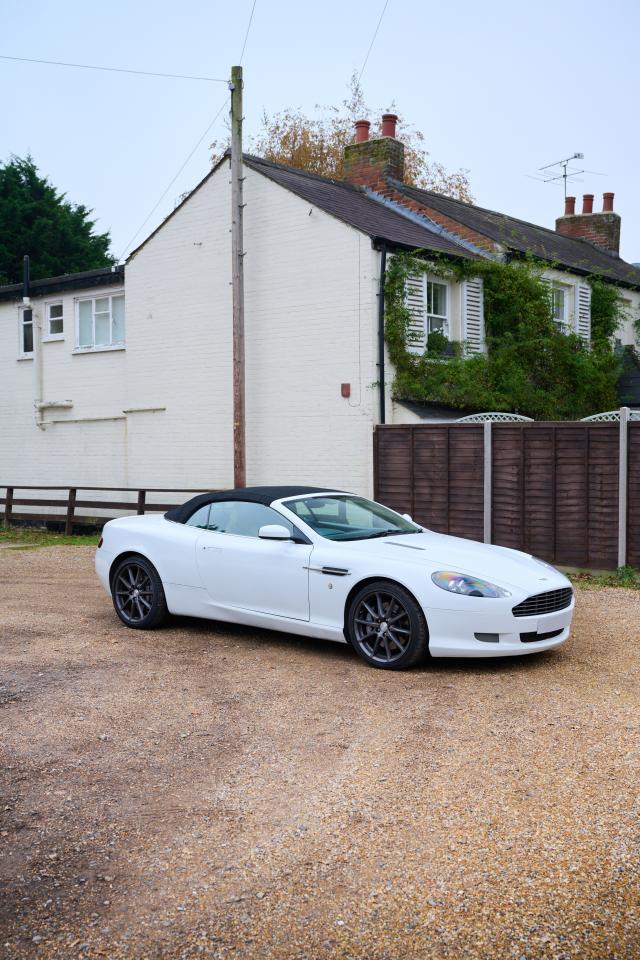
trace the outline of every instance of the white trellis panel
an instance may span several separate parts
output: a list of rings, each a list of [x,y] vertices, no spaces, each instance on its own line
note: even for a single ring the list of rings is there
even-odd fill
[[[455,422],[462,423],[474,423],[497,422],[533,422],[531,418],[513,413],[505,412],[484,412],[466,416],[459,419]]]

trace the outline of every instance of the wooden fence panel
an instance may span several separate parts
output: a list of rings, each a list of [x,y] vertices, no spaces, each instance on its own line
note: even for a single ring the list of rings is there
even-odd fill
[[[532,553],[559,565],[598,568],[616,568],[618,545],[619,423],[607,422],[511,423],[492,423],[491,504],[491,542]],[[433,530],[478,540],[483,540],[484,472],[483,426],[475,424],[421,424],[377,427],[376,433],[376,496],[401,512],[410,512],[416,521]],[[629,424],[628,525],[628,562],[640,567],[640,423]]]
[[[629,424],[628,470],[628,540],[627,561],[630,565],[640,568],[640,421]]]
[[[522,549],[551,562],[555,559],[556,537],[555,527],[556,523],[556,430],[551,424],[541,424],[539,429],[521,431],[521,441],[524,445],[523,514],[523,534]]]
[[[518,424],[492,424],[492,542],[520,550],[524,539],[523,501],[524,470],[522,426]]]
[[[483,539],[483,429],[481,425],[418,424],[377,427],[375,435],[375,495],[377,499],[402,513],[407,512],[419,523],[435,531],[479,540]]]
[[[374,485],[376,498],[398,512],[411,512],[413,500],[412,465],[412,446],[411,427],[399,426],[392,429],[384,427],[376,431],[374,456],[375,470],[375,478]]]
[[[484,495],[483,484],[484,438],[483,426],[474,424],[462,424],[460,429],[452,426],[448,426],[449,448],[449,467],[448,476],[449,498],[449,515],[448,534],[483,541],[483,511]],[[447,484],[446,474],[442,479]]]
[[[589,425],[588,433],[589,441],[588,476],[588,552],[587,565],[596,568],[615,568],[617,564],[618,542],[618,494],[619,472],[619,425],[615,423],[598,423]]]
[[[410,428],[414,431],[413,453],[414,457],[414,508],[411,514],[417,522],[437,532],[448,533],[450,492],[448,488],[449,454],[449,437],[447,425],[436,425],[434,429],[427,432],[419,432],[417,442],[415,438],[415,427]]]
[[[554,562],[577,566],[586,566],[588,562],[588,474],[589,430],[585,425],[577,423],[556,426],[556,481],[555,486],[556,508],[556,537]]]

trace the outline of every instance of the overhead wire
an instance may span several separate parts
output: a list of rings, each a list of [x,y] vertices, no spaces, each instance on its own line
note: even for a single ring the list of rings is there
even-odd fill
[[[226,79],[201,76],[156,72],[123,68],[55,61],[13,56],[0,54],[0,59],[21,62],[33,63],[111,72],[131,74],[144,76],[212,82],[221,83],[228,83]]]
[[[357,82],[359,83],[363,74],[376,39],[389,2],[389,0],[385,0],[379,19],[370,43],[368,50],[357,78]]]
[[[119,262],[123,260],[125,255],[164,199],[199,147],[218,119],[224,108],[229,101],[229,97],[225,97],[225,99],[218,111],[201,136],[159,198],[144,220],[128,242],[119,258]]]
[[[245,50],[254,15],[257,0],[253,0],[253,3],[244,39],[241,54],[239,60],[239,65],[242,65]]]
[[[164,199],[199,147],[218,119],[230,98],[226,97],[220,108],[191,151],[156,203],[140,226],[123,249],[123,254],[119,257],[119,261],[123,260],[125,255]],[[252,24],[257,0],[253,0],[252,6],[249,19],[245,33],[239,62],[241,65],[243,59],[249,34]]]

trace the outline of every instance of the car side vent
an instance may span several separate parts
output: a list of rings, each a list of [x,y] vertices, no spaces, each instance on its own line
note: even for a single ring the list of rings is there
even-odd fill
[[[512,609],[513,615],[519,617],[540,616],[565,609],[570,606],[573,598],[573,591],[571,587],[566,587],[530,596]]]

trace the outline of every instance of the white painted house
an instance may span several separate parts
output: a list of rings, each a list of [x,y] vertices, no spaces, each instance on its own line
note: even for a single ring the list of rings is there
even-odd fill
[[[402,146],[388,117],[386,138],[374,142],[361,138],[347,149],[345,182],[333,181],[250,157],[245,158],[244,200],[247,483],[252,484],[296,482],[373,493],[373,427],[384,416],[388,422],[409,422],[418,415],[407,406],[391,402],[393,372],[379,352],[381,275],[384,259],[396,249],[418,249],[457,259],[514,253],[514,239],[550,263],[549,277],[557,290],[558,321],[590,337],[588,274],[603,272],[622,289],[632,319],[640,313],[640,271],[602,247],[402,184]],[[131,256],[125,266],[33,282],[31,289],[32,321],[26,324],[20,285],[0,288],[0,483],[128,487],[223,488],[233,485],[230,190],[228,158],[224,158]],[[477,280],[457,284],[425,279],[411,289],[415,341],[422,350],[429,329],[441,329],[450,339],[466,341],[468,350],[483,350],[482,290]],[[622,333],[622,342],[633,343],[632,320]],[[384,365],[385,394],[379,388],[381,360]]]

